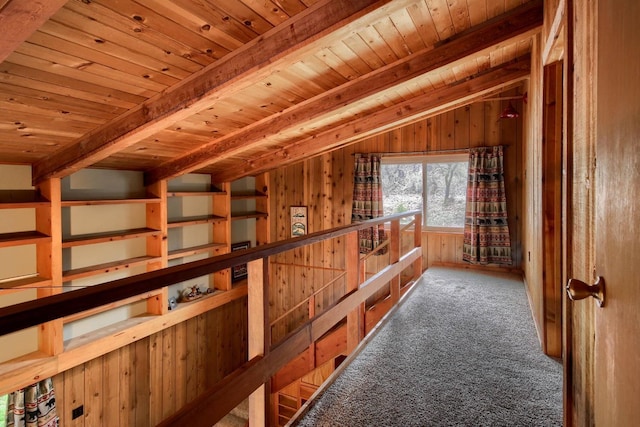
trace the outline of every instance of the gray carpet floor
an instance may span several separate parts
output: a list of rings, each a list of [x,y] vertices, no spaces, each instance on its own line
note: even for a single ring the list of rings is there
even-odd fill
[[[306,414],[292,424],[299,426],[559,426],[562,422],[562,365],[543,354],[538,342],[523,283],[518,277],[502,274],[472,272],[463,269],[429,268],[411,294],[337,379],[310,405]]]

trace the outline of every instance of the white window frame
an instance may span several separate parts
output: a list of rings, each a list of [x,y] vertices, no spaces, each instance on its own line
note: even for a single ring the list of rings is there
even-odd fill
[[[437,154],[433,154],[417,156],[381,156],[381,164],[411,164],[422,163],[422,173],[423,185],[422,190],[423,194],[422,209],[423,214],[422,219],[422,226],[425,231],[453,234],[462,234],[464,231],[464,226],[460,227],[436,227],[427,225],[427,198],[425,192],[427,185],[427,170],[426,165],[430,163],[466,162],[468,165],[469,157],[468,153],[455,153]]]

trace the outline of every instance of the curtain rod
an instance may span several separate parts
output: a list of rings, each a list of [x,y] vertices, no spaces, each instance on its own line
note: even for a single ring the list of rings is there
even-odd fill
[[[353,153],[350,155],[354,156],[357,154],[367,154],[381,156],[386,156],[390,157],[395,156],[421,155],[438,154],[454,154],[459,153],[461,154],[469,152],[469,149],[451,149],[447,150],[436,150],[424,151],[402,152],[377,152],[357,153]]]
[[[381,157],[385,156],[389,157],[398,156],[425,155],[436,154],[462,154],[469,153],[470,148],[465,148],[463,149],[457,149],[437,150],[423,151],[401,152],[369,152],[353,153],[350,155],[354,156],[357,154],[365,154],[376,155]],[[507,149],[506,145],[502,145],[503,149]]]

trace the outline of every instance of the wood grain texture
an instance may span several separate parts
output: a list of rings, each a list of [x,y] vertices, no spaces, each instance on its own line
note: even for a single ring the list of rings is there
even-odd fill
[[[74,171],[92,164],[176,122],[210,106],[213,97],[219,97],[221,90],[230,90],[232,94],[235,88],[244,84],[242,77],[251,81],[255,79],[251,72],[264,67],[285,54],[298,50],[337,25],[344,25],[358,17],[362,10],[377,2],[371,0],[361,0],[345,2],[326,2],[323,8],[317,7],[313,15],[300,15],[296,21],[289,24],[271,32],[265,37],[251,41],[220,62],[216,62],[176,87],[164,96],[149,101],[131,110],[125,115],[118,118],[90,138],[82,138],[54,156],[37,163],[34,168],[34,182],[54,176],[66,175]],[[386,1],[378,0],[379,5]]]
[[[640,202],[636,196],[635,188],[640,179],[640,156],[635,143],[640,133],[640,127],[636,118],[640,112],[637,98],[640,94],[640,84],[632,77],[640,67],[640,36],[633,26],[640,16],[640,8],[637,2],[626,0],[615,5],[604,1],[597,1],[597,56],[595,106],[596,149],[595,222],[595,274],[606,279],[606,304],[603,309],[596,307],[594,347],[594,405],[595,425],[619,425],[632,424],[640,415],[640,408],[632,397],[638,388],[637,379],[640,375],[640,362],[635,339],[640,333],[640,318],[637,311],[640,290],[636,273],[637,254],[640,248],[637,236],[640,231]]]
[[[185,380],[184,367],[188,358],[193,358],[192,378],[201,377],[205,388],[231,372],[246,360],[246,302],[238,301],[212,311],[206,314],[202,324],[220,324],[229,331],[223,338],[212,328],[199,328],[196,320],[179,324],[78,366],[56,376],[54,380],[57,394],[57,410],[66,425],[91,426],[153,426],[173,414],[186,403],[186,394],[193,394]],[[84,405],[84,416],[71,421],[71,411],[80,405]],[[204,345],[209,349],[205,352],[197,351],[199,345]],[[184,341],[185,334],[192,334],[192,342]],[[213,374],[209,372],[214,365],[218,365]],[[219,361],[215,364],[211,363],[212,357]],[[245,329],[235,327],[244,325]]]
[[[595,199],[594,187],[596,168],[596,84],[597,32],[595,32],[597,12],[595,2],[583,8],[574,1],[569,1],[567,17],[568,39],[567,43],[568,61],[572,61],[574,66],[568,70],[567,84],[571,86],[569,94],[573,93],[572,101],[567,103],[569,124],[567,152],[573,161],[567,162],[568,176],[572,176],[567,188],[571,202],[567,214],[567,278],[574,277],[589,283],[595,280]],[[565,346],[566,356],[565,375],[567,379],[566,395],[571,409],[567,415],[567,425],[595,425],[594,368],[593,363],[596,308],[594,304],[572,304],[567,302],[566,337]]]
[[[65,4],[66,0],[27,1],[21,0],[5,0],[0,5],[0,38],[2,42],[0,45],[0,63],[32,34],[36,30]]]
[[[296,128],[309,120],[348,104],[355,103],[391,87],[400,85],[404,82],[456,62],[466,57],[489,47],[495,43],[520,36],[527,37],[530,30],[539,27],[542,21],[541,4],[531,3],[507,14],[499,20],[484,24],[458,37],[440,44],[434,49],[423,49],[388,66],[370,72],[356,79],[350,79],[340,86],[264,119],[229,135],[215,140],[188,154],[147,173],[147,181],[152,182],[199,169],[206,165],[214,163],[216,158],[223,158],[248,149],[253,145],[262,145],[263,140],[281,132],[286,128]]]

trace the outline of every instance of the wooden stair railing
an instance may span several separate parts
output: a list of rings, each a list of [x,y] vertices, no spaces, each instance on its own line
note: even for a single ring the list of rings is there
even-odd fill
[[[412,266],[416,278],[420,275],[422,255],[421,245],[421,212],[412,211],[332,229],[232,253],[141,274],[86,288],[22,303],[0,309],[0,336],[78,313],[180,282],[229,268],[239,264],[248,263],[249,361],[160,424],[164,426],[211,426],[250,395],[250,425],[266,425],[268,420],[270,381],[275,373],[346,317],[347,321],[347,348],[352,351],[363,338],[365,329],[364,302],[390,282],[393,294],[399,295],[400,273]],[[268,258],[279,253],[340,236],[346,236],[347,294],[334,306],[306,322],[282,341],[271,346],[268,306]],[[391,264],[363,282],[360,274],[357,231],[391,222],[390,251]],[[415,216],[413,248],[400,257],[400,219]]]

